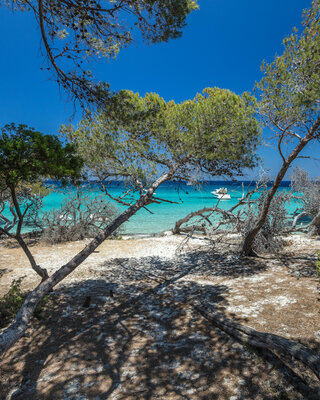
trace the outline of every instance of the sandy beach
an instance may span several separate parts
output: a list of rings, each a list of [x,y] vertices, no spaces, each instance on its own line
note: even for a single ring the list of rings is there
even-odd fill
[[[214,326],[193,309],[194,304],[201,302],[224,313],[227,317],[259,331],[273,333],[302,343],[318,351],[320,347],[319,284],[314,265],[315,255],[320,249],[320,241],[294,236],[287,239],[288,244],[280,255],[255,259],[241,259],[236,252],[237,238],[229,238],[228,243],[210,249],[207,241],[202,238],[191,239],[186,245],[184,236],[164,236],[105,241],[90,258],[54,290],[41,320],[34,318],[26,334],[6,355],[0,364],[2,378],[0,391],[5,399],[194,399],[274,399],[285,394],[290,399],[303,399],[305,395],[299,385],[303,385],[295,375],[299,371],[309,388],[317,387],[313,376],[295,363],[289,373],[285,366],[275,367],[250,349]],[[1,295],[6,292],[13,278],[25,276],[23,287],[30,289],[39,282],[20,249],[2,246],[0,262],[1,279],[0,286]],[[36,260],[51,273],[68,260],[88,242],[83,241],[51,246],[37,244],[32,247]],[[88,296],[91,302],[87,309],[82,306]],[[224,252],[223,246],[228,246],[228,254]]]

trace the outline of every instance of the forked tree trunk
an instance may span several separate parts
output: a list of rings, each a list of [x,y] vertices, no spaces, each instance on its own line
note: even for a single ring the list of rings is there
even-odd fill
[[[14,238],[18,241],[18,242],[20,246],[26,255],[29,261],[32,268],[42,279],[42,281],[46,280],[49,277],[46,269],[42,268],[38,265],[37,264],[34,258],[27,245],[24,241],[22,237],[19,235]]]
[[[298,144],[295,148],[286,159],[283,160],[282,166],[273,184],[264,201],[261,209],[259,212],[256,222],[254,226],[247,234],[244,240],[242,247],[242,251],[243,255],[248,256],[257,256],[253,249],[255,239],[264,224],[266,220],[271,202],[282,180],[292,163],[298,156],[300,153],[309,142],[314,139],[316,133],[320,125],[320,115],[315,123],[304,138],[300,140]]]
[[[18,224],[17,229],[15,235],[9,235],[12,237],[17,240],[17,241],[26,255],[29,261],[32,268],[42,279],[42,281],[47,280],[48,276],[47,270],[40,267],[36,262],[26,243],[24,241],[21,235],[21,229],[23,224],[24,218],[24,213],[21,212],[20,206],[18,201],[15,187],[12,184],[9,188],[10,190],[14,208],[18,217]]]
[[[54,287],[72,272],[94,252],[96,248],[112,234],[118,228],[140,209],[148,204],[152,195],[159,185],[172,177],[172,173],[168,173],[162,175],[159,179],[155,181],[144,195],[118,217],[102,231],[81,251],[46,280],[40,283],[27,297],[12,323],[0,336],[0,355],[7,351],[24,333],[36,307],[46,294],[51,291]]]

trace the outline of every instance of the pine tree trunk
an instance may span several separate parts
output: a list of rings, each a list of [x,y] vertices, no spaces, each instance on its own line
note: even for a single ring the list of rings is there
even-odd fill
[[[42,279],[42,281],[46,280],[49,277],[46,269],[42,268],[38,265],[37,264],[34,258],[27,245],[24,241],[22,237],[19,235],[14,238],[18,241],[18,242],[20,246],[26,255],[29,261],[32,268]]]
[[[11,193],[12,200],[18,217],[18,224],[16,234],[12,236],[17,240],[22,249],[26,255],[30,263],[32,268],[42,279],[42,281],[47,280],[48,276],[47,270],[40,267],[36,262],[26,243],[24,241],[21,235],[21,231],[23,224],[24,218],[24,214],[22,214],[18,200],[15,187],[12,184],[9,188]]]
[[[282,180],[292,163],[298,156],[299,154],[310,141],[314,139],[314,136],[320,125],[320,115],[308,133],[304,138],[300,140],[298,144],[295,148],[286,159],[283,160],[283,163],[281,168],[277,175],[272,187],[268,193],[266,198],[258,215],[256,222],[254,226],[247,234],[244,240],[242,247],[242,254],[246,256],[257,256],[253,248],[255,239],[265,222],[267,217],[271,202]]]

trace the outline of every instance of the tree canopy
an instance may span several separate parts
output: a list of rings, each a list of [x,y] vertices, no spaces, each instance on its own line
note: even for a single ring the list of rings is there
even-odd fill
[[[129,45],[139,36],[148,43],[156,43],[179,37],[186,22],[186,18],[190,12],[198,8],[197,1],[190,0],[63,0],[1,0],[15,11],[19,10],[32,12],[40,29],[44,53],[47,63],[47,69],[51,70],[55,79],[69,94],[73,100],[78,99],[83,105],[92,102],[102,101],[108,85],[101,83],[94,83],[91,73],[88,69],[88,61],[92,59],[102,57],[109,59],[116,57],[120,49]]]
[[[146,186],[164,171],[175,169],[174,178],[189,180],[192,175],[199,181],[205,174],[216,175],[241,175],[243,169],[253,167],[256,161],[255,149],[259,141],[260,129],[255,116],[255,99],[245,92],[241,97],[228,90],[213,88],[207,88],[193,99],[177,104],[172,101],[166,102],[156,94],[150,93],[142,97],[137,93],[123,91],[118,94],[120,107],[115,106],[94,116],[90,115],[84,118],[76,129],[69,127],[63,128],[69,139],[75,144],[91,173],[102,181],[109,179],[127,178],[134,186]]]
[[[256,236],[265,223],[272,200],[281,182],[293,161],[299,157],[303,149],[310,143],[320,138],[320,34],[320,0],[313,0],[312,7],[304,11],[303,20],[304,31],[299,36],[296,29],[291,35],[284,40],[285,49],[281,56],[276,56],[273,62],[269,64],[263,63],[262,68],[265,75],[257,85],[257,89],[260,96],[259,111],[265,122],[276,134],[278,148],[282,161],[282,165],[274,181],[271,189],[265,199],[255,223],[246,235],[243,245],[243,252],[247,255],[255,255],[253,247]],[[289,142],[295,142],[295,146],[287,156],[283,150],[283,145]]]
[[[48,193],[42,186],[42,180],[46,178],[58,179],[64,184],[68,181],[75,182],[80,178],[83,165],[82,159],[76,154],[74,146],[70,144],[63,145],[56,136],[43,134],[25,125],[16,125],[12,123],[1,128],[0,141],[0,233],[17,240],[28,258],[33,269],[45,280],[48,276],[46,270],[38,266],[21,234],[23,224],[33,213],[37,213],[42,205],[42,198]]]
[[[25,125],[16,125],[12,123],[3,127],[0,136],[0,188],[4,189],[7,187],[17,187],[21,182],[28,183],[32,183],[44,178],[50,178],[60,180],[75,180],[80,178],[83,162],[76,153],[73,145],[69,144],[63,145],[56,136],[50,135],[45,135]]]
[[[259,110],[266,124],[276,132],[282,138],[294,138],[299,139],[304,135],[308,133],[319,117],[320,105],[320,16],[320,0],[313,0],[312,7],[304,11],[303,20],[304,31],[299,35],[296,28],[291,35],[284,40],[284,53],[280,56],[276,56],[271,64],[263,63],[262,70],[265,76],[256,86],[260,97]],[[314,138],[319,138],[319,123],[314,130]]]

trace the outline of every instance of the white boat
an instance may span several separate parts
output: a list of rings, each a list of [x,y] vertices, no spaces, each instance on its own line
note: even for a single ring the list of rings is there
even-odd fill
[[[105,222],[109,221],[109,218],[104,216],[102,216],[97,213],[98,214],[90,214],[90,216],[89,216],[91,220],[99,221],[99,222],[103,221],[101,222]]]
[[[69,215],[64,214],[60,214],[58,218],[62,221],[67,221],[67,220],[71,221],[73,218]]]
[[[143,195],[145,195],[147,193],[148,189],[143,189]],[[157,195],[156,191],[155,193],[154,191],[153,195]]]
[[[224,200],[230,200],[231,198],[231,197],[227,192],[227,188],[220,188],[210,192],[219,199]]]

